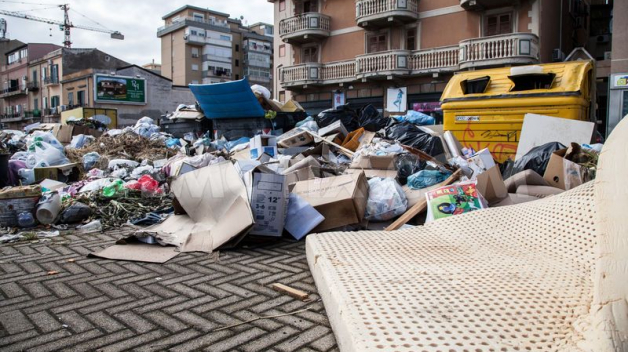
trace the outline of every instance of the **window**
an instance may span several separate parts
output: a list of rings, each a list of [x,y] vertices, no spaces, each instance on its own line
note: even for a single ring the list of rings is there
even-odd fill
[[[239,74],[236,74],[235,76],[235,80],[239,80],[240,78]]]
[[[197,36],[198,34],[197,30],[193,29],[191,29],[190,32],[191,35]]]
[[[199,13],[194,13],[193,15],[193,19],[197,21],[203,22],[204,18],[204,15]]]
[[[68,95],[68,105],[74,105],[74,96],[73,92],[69,92]]]
[[[14,53],[9,54],[7,60],[9,65],[15,62],[19,61],[20,57],[19,56],[19,52],[12,52]]]
[[[304,13],[313,12],[318,12],[317,5],[318,0],[304,0],[302,4],[302,12]]]
[[[285,44],[284,46],[283,44],[279,46],[279,57],[285,57],[286,53],[286,49]]]
[[[199,67],[197,64],[192,64],[191,68],[193,72],[194,71],[198,71]]]
[[[47,67],[43,67],[41,72],[42,72],[41,78],[42,77],[41,81],[44,82],[48,77],[47,78],[48,74],[48,70]]]
[[[238,67],[239,67],[239,61],[237,58],[235,61],[235,66]]]
[[[60,105],[60,97],[58,96],[52,96],[50,99],[51,108],[54,109],[58,106]]]
[[[285,0],[279,0],[279,11],[285,11],[286,9],[286,5]]]
[[[20,58],[25,59],[27,58],[28,54],[28,49],[22,49],[20,52]]]
[[[51,65],[51,82],[56,83],[58,83],[58,64],[54,64],[56,65]]]
[[[84,106],[86,105],[85,92],[84,90],[79,90],[81,91],[77,91],[77,104],[80,106]]]
[[[485,36],[492,36],[496,35],[512,33],[513,29],[512,15],[510,12],[501,14],[486,16],[485,25]]]
[[[43,99],[45,100],[43,100],[44,104],[44,109],[48,109],[48,97],[44,97]]]
[[[236,44],[235,47],[235,51],[238,52],[239,52],[239,44]]]
[[[302,62],[304,63],[311,62],[318,62],[318,52],[317,47],[313,46],[311,47],[305,47],[303,50],[303,58]]]
[[[417,38],[416,33],[417,33],[416,28],[411,28],[413,29],[408,29],[406,32],[406,50],[417,50],[416,43]]]
[[[227,41],[231,41],[231,37],[226,35],[220,35],[220,40]]]
[[[39,100],[38,98],[34,98],[33,102],[33,106],[34,110],[39,110]]]
[[[32,79],[33,83],[37,83],[38,79],[38,74],[36,70],[33,70],[32,73]]]
[[[381,33],[379,34],[373,34],[367,35],[367,53],[372,53],[384,51],[388,50],[388,35],[385,33]]]
[[[199,48],[195,47],[192,47],[191,50],[191,54],[192,58],[198,58],[199,56]]]

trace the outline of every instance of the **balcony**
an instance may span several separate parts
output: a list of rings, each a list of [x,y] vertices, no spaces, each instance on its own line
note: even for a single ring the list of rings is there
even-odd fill
[[[44,78],[44,85],[57,85],[61,82],[59,82],[59,78],[54,76],[49,76]]]
[[[359,0],[356,4],[356,21],[358,26],[366,28],[373,28],[391,25],[392,24],[402,24],[417,21],[418,17],[418,0]]]
[[[39,82],[35,81],[31,81],[27,83],[26,88],[30,91],[35,91],[39,90]]]
[[[188,26],[195,26],[200,27],[206,29],[214,30],[227,33],[229,32],[229,25],[227,21],[223,21],[207,19],[191,17],[182,17],[157,29],[157,37],[160,37],[178,29]]]
[[[306,63],[283,68],[281,72],[281,82],[284,87],[298,87],[307,88],[308,85],[316,85],[322,83],[321,75],[321,69],[323,65],[319,63]]]
[[[0,90],[0,98],[4,98],[14,96],[25,94],[26,94],[26,90],[24,87],[14,86],[12,87],[11,87]]]
[[[460,42],[460,56],[459,63],[460,69],[466,69],[482,67],[489,67],[509,65],[515,65],[534,64],[539,62],[539,55],[538,53],[539,41],[536,35],[529,33],[515,33],[481,38],[469,39]]]
[[[218,69],[214,70],[203,70],[202,72],[202,76],[203,78],[216,77],[222,78],[230,80],[232,75],[230,71],[226,70],[223,70]]]
[[[328,37],[330,36],[330,17],[319,13],[305,13],[297,16],[281,20],[279,24],[279,35],[283,42],[294,44],[303,43]]]
[[[287,88],[305,88],[309,85],[341,84],[347,82],[374,80],[386,80],[398,77],[411,77],[437,73],[448,73],[471,68],[484,68],[497,66],[535,64],[539,62],[538,53],[538,37],[530,33],[516,33],[512,34],[465,40],[458,45],[413,51],[397,50],[360,55],[353,60],[349,60],[327,63],[309,63],[292,66],[284,67],[279,77],[281,85]]]
[[[515,0],[460,0],[460,6],[467,10],[484,10],[488,9],[504,7],[509,6],[518,5],[519,1]]]

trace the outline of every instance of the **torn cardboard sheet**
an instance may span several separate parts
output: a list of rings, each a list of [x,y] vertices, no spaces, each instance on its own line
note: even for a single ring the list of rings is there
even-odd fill
[[[159,244],[175,246],[182,252],[211,252],[232,239],[248,232],[253,224],[252,212],[248,202],[246,189],[236,169],[231,162],[226,161],[189,172],[179,177],[172,182],[171,189],[179,205],[187,213],[180,215],[171,215],[162,223],[138,231],[137,235],[152,235]],[[160,245],[141,246],[134,244],[126,244],[125,260],[145,261],[145,258],[166,251]]]
[[[176,247],[170,246],[164,246],[147,244],[137,242],[139,243],[127,244],[116,244],[98,252],[90,253],[87,257],[97,257],[106,259],[132,261],[155,263],[164,263],[173,258],[179,254]]]

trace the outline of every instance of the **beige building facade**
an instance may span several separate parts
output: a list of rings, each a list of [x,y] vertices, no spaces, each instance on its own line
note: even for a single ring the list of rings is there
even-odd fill
[[[311,114],[333,106],[332,99],[337,102],[349,102],[359,105],[371,104],[380,109],[385,109],[386,93],[389,88],[407,88],[407,109],[412,109],[417,104],[429,112],[436,111],[441,93],[452,74],[457,71],[558,61],[576,47],[585,45],[588,39],[584,11],[589,5],[587,0],[389,0],[342,0],[338,1],[308,0],[267,0],[274,5],[275,40],[274,49],[275,97],[283,102],[295,97]]]
[[[257,23],[251,26],[244,26],[240,20],[229,18],[229,14],[214,11],[194,6],[186,5],[163,16],[164,25],[157,30],[157,35],[161,40],[161,74],[173,81],[175,85],[208,84],[241,79],[245,77],[253,84],[263,85],[272,90],[272,61],[273,25],[269,24]]]

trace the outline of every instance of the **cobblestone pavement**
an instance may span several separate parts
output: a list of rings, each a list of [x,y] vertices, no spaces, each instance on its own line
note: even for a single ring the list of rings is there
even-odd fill
[[[241,249],[221,252],[218,258],[199,253],[183,253],[165,264],[114,261],[85,257],[88,253],[113,244],[114,236],[107,234],[62,236],[49,241],[34,243],[28,242],[0,245],[0,351],[43,351],[64,350],[115,351],[119,350],[160,351],[164,350],[181,351],[201,350],[212,351],[337,351],[335,340],[306,262],[303,242],[284,242],[256,249]],[[312,302],[303,302],[274,291],[268,285],[279,282],[311,293]],[[259,317],[297,311],[305,308],[310,308],[298,314],[261,320],[218,331],[214,329]]]

